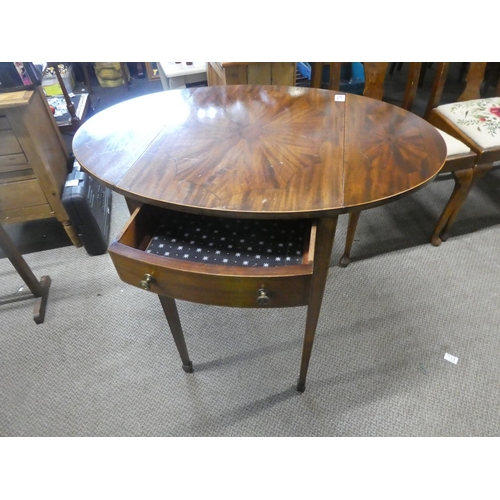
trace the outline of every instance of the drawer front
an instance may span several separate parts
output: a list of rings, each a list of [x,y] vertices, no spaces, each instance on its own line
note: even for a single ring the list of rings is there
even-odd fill
[[[36,179],[32,179],[19,182],[9,182],[4,184],[0,184],[0,211],[3,212],[29,207],[47,205],[48,203],[46,198],[41,188]]]
[[[15,165],[27,163],[27,160],[17,138],[12,130],[0,130],[0,166]]]
[[[11,128],[10,124],[6,116],[4,115],[0,115],[0,131],[6,130],[10,130]]]
[[[109,252],[120,278],[125,282],[160,295],[187,301],[213,305],[248,308],[259,307],[290,307],[307,305],[308,301],[313,268],[315,229],[299,224],[305,237],[304,244],[306,248],[301,262],[288,265],[255,267],[251,266],[216,264],[170,257],[148,251],[148,246],[159,227],[165,227],[165,215],[173,225],[169,227],[174,231],[177,224],[182,227],[193,222],[195,228],[200,221],[183,217],[178,217],[177,213],[146,205],[136,209],[116,241],[110,245]],[[207,224],[215,232],[224,231],[223,227],[229,227],[223,221],[218,224]],[[237,234],[239,223],[235,222],[233,235]],[[262,233],[254,237],[265,239]],[[267,232],[272,240],[275,236]]]
[[[4,168],[0,167],[0,184],[4,184],[30,180],[36,179],[36,177],[32,169],[31,169],[26,165],[22,165],[20,166],[15,166],[8,168]]]
[[[202,264],[196,264],[200,271],[190,271],[169,267],[176,264],[171,259],[153,256],[140,250],[130,248],[115,242],[109,247],[109,252],[118,274],[123,281],[140,288],[145,288],[154,293],[182,300],[212,305],[247,308],[260,307],[290,307],[307,305],[311,278],[311,274],[307,273],[296,275],[264,275],[256,276],[229,274],[232,268],[228,269],[228,274],[202,274]],[[146,275],[152,276],[152,281],[147,282]]]
[[[23,151],[18,140],[16,136],[12,130],[2,130],[0,133],[0,155],[12,155],[16,154],[23,153]]]
[[[21,154],[5,155],[0,154],[0,171],[8,171],[14,167],[16,170],[19,165],[27,165],[27,159],[24,154],[20,153]]]

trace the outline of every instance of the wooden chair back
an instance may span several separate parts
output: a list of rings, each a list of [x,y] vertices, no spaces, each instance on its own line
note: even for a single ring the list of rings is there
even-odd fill
[[[365,74],[365,84],[363,94],[366,97],[382,100],[384,95],[385,80],[389,64],[388,62],[363,62]],[[322,84],[323,67],[330,66],[328,88],[331,90],[339,90],[340,86],[341,62],[318,62],[312,64],[311,87],[317,88],[321,88]],[[413,61],[410,65],[403,101],[401,107],[407,110],[411,110],[416,94],[421,67],[422,63]]]
[[[481,87],[485,79],[488,62],[469,62],[466,78],[465,87],[461,94],[456,101],[457,102],[478,99],[481,97]],[[432,110],[440,104],[443,92],[449,71],[450,62],[437,62],[436,72],[431,90],[431,92],[424,118],[429,119]],[[500,79],[496,88],[495,95],[500,96]]]

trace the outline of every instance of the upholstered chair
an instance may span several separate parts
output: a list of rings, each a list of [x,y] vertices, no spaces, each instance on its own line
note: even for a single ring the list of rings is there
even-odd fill
[[[453,195],[456,199],[453,209],[446,214],[446,219],[437,225],[432,237],[432,244],[437,245],[449,238],[450,229],[474,184],[494,167],[500,165],[500,96],[500,81],[495,91],[496,97],[481,98],[481,85],[484,81],[487,63],[470,63],[468,71],[465,89],[456,102],[434,106],[439,99],[445,82],[448,69],[448,63],[440,63],[436,75],[436,79],[439,83],[434,90],[438,97],[434,97],[427,112],[429,122],[438,128],[462,142],[476,154],[476,162],[472,169],[459,173],[462,177],[460,186],[456,186]]]

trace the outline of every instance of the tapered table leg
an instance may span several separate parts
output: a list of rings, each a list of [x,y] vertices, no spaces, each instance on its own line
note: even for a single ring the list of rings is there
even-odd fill
[[[183,370],[187,373],[193,373],[193,368],[192,363],[189,358],[186,344],[175,301],[175,299],[166,296],[158,295],[161,304],[171,331],[173,337],[183,364]]]
[[[331,256],[334,240],[338,217],[319,219],[318,224],[316,238],[316,249],[314,259],[314,266],[307,312],[306,323],[302,355],[299,379],[298,378],[297,390],[302,393],[305,389],[305,383],[317,325],[330,264]]]
[[[351,261],[350,254],[355,234],[361,211],[350,212],[349,216],[348,227],[347,231],[345,247],[344,252],[342,256],[339,261],[339,266],[344,268],[348,266]]]

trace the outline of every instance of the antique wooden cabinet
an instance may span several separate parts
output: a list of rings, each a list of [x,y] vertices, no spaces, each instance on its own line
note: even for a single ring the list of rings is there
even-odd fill
[[[296,78],[296,62],[209,62],[207,65],[207,81],[209,86],[224,85],[247,84],[272,85],[279,85],[294,86]]]
[[[31,90],[0,94],[0,220],[3,224],[7,223],[22,222],[53,217],[62,223],[74,246],[82,246],[75,229],[71,224],[68,215],[61,202],[61,193],[68,173],[67,168],[68,156],[63,139],[49,108],[41,86]]]

